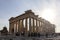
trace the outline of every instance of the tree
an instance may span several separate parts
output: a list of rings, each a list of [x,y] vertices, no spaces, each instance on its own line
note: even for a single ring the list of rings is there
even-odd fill
[[[7,35],[8,33],[7,27],[6,26],[2,28],[4,29],[1,30],[1,34],[3,35]]]

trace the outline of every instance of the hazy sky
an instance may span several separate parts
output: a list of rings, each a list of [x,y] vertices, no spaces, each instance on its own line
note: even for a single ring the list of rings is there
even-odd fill
[[[60,32],[60,0],[0,0],[0,28],[1,30],[4,26],[8,26],[6,27],[9,28],[9,21],[8,21],[10,17],[14,17],[19,15],[23,13],[24,13],[24,11],[31,9],[36,13],[34,14],[39,14],[37,15],[41,16],[47,20],[51,22],[51,23],[56,25],[56,32]]]

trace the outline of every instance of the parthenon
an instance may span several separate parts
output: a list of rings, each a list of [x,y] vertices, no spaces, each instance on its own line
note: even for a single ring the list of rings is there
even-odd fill
[[[24,33],[22,32],[27,33],[43,33],[41,34],[45,33],[43,34],[50,33],[55,33],[55,25],[50,23],[50,22],[46,20],[41,17],[38,17],[40,16],[33,14],[35,13],[31,11],[33,10],[27,10],[27,12],[26,10],[24,14],[23,12],[23,14],[16,17],[11,17],[9,20],[9,32],[12,33],[17,33],[15,32]]]

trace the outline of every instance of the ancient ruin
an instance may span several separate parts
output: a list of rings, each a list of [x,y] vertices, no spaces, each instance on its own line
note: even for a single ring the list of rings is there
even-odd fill
[[[28,34],[29,33],[36,33],[45,34],[50,33],[48,34],[52,33],[50,34],[55,33],[55,25],[50,23],[50,22],[46,20],[41,17],[38,17],[38,15],[35,15],[33,11],[32,13],[32,10],[27,10],[27,12],[26,10],[24,14],[23,12],[23,14],[16,17],[11,17],[9,20],[9,33],[18,33],[16,32]]]

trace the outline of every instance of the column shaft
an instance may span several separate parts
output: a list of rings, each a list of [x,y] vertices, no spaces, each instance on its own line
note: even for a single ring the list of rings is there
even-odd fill
[[[38,32],[37,20],[36,18],[36,30],[37,28],[36,32]]]
[[[17,21],[16,23],[16,33],[17,31]]]
[[[34,22],[34,17],[33,20],[33,33],[35,31]]]
[[[39,34],[40,32],[40,19],[39,21]]]
[[[31,18],[29,18],[29,31],[31,34]]]
[[[20,32],[20,20],[18,20],[18,32]]]
[[[23,31],[23,27],[24,29],[23,24],[23,18],[22,21],[22,33]]]
[[[25,28],[26,26],[25,31],[27,34],[27,19],[26,17]]]
[[[11,33],[11,23],[9,21],[9,33]]]

